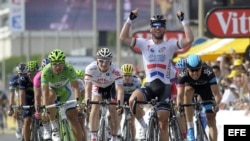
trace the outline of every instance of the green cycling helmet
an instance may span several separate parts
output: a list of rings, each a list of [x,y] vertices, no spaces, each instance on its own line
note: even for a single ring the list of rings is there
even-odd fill
[[[66,56],[64,52],[62,50],[58,49],[55,49],[51,52],[50,53],[48,57],[51,63],[52,62],[56,62],[65,61]]]
[[[80,69],[75,70],[76,73],[78,78],[83,78],[84,74],[84,71]]]
[[[28,62],[27,63],[27,68],[28,72],[32,72],[37,71],[39,70],[39,66],[37,61],[30,61]]]

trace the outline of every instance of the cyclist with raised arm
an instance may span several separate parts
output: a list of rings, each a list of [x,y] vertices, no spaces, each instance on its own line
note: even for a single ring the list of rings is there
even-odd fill
[[[71,64],[65,62],[66,55],[65,54],[62,50],[58,49],[55,49],[51,52],[50,52],[48,57],[50,61],[50,64],[45,66],[42,70],[41,82],[42,84],[42,91],[44,98],[44,104],[47,105],[54,104],[57,99],[59,98],[60,102],[65,102],[65,101],[77,99],[78,101],[80,96],[77,78],[75,71],[75,70]],[[69,121],[71,125],[76,141],[82,141],[84,136],[81,127],[77,117],[79,111],[76,109],[76,105],[77,104],[74,103],[67,105],[66,112],[67,118]],[[52,108],[48,109],[49,114],[48,115],[50,120],[52,133],[52,140],[55,141],[61,141],[60,138],[58,121],[56,119],[56,110],[55,108]]]
[[[215,116],[216,118],[216,112],[218,109],[218,104],[220,103],[221,97],[219,87],[217,83],[215,75],[211,67],[202,62],[202,61],[198,55],[190,54],[186,59],[186,69],[184,69],[179,73],[178,78],[178,86],[177,103],[191,104],[193,99],[194,93],[199,94],[200,98],[205,101],[208,100],[215,100],[216,105],[214,106],[211,104],[204,105],[206,112],[207,123],[209,128],[209,135],[210,141],[217,141],[217,132],[216,121]],[[194,111],[193,107],[185,107],[185,112],[187,124],[187,141],[194,141],[195,139],[194,134],[193,115]]]
[[[102,48],[97,51],[96,57],[96,61],[93,62],[86,67],[85,72],[85,102],[86,104],[86,100],[91,98],[92,101],[102,101],[103,97],[104,98],[110,99],[112,103],[113,102],[120,101],[120,105],[124,104],[123,103],[124,98],[123,81],[121,72],[119,68],[119,67],[112,63],[112,52],[107,48]],[[122,113],[122,109],[121,107],[117,108],[117,112],[116,110],[116,106],[112,105],[109,106],[110,119],[109,123],[110,123],[111,132],[112,138],[111,136],[111,141],[116,141],[118,132],[120,125],[120,117],[117,116]],[[92,105],[89,120],[90,123],[91,141],[96,141],[97,139],[97,133],[99,124],[100,116],[99,117],[100,111],[100,106],[98,105]]]
[[[129,103],[129,99],[133,91],[137,89],[138,88],[140,88],[141,84],[141,80],[138,76],[134,75],[133,74],[134,70],[134,66],[131,64],[124,64],[121,66],[121,70],[123,75],[123,79],[124,85],[123,83],[124,89],[124,103],[130,104]],[[130,127],[132,128],[130,129],[132,134],[132,140],[135,140],[136,131],[135,128],[135,120],[134,116],[131,116]]]
[[[25,64],[27,64],[27,74],[25,75],[20,75],[18,79],[18,83],[19,83],[18,87],[19,91],[18,92],[20,96],[19,102],[20,104],[20,106],[24,106],[28,105],[30,106],[34,106],[34,95],[33,86],[33,82],[32,82],[34,77],[39,70],[39,66],[37,62],[38,61],[29,61]],[[34,115],[34,110],[33,108],[29,108],[27,109],[23,109],[22,114],[24,123],[23,124],[23,129],[22,134],[23,132],[24,141],[30,141],[31,135],[31,127],[30,129],[31,123],[31,118],[33,113]]]
[[[185,37],[178,40],[174,39],[165,41],[164,39],[166,31],[166,18],[162,15],[157,15],[152,17],[150,21],[150,31],[152,35],[152,39],[136,38],[130,37],[129,33],[132,23],[138,14],[138,8],[130,13],[128,19],[123,26],[120,35],[121,41],[132,48],[136,47],[141,50],[144,65],[144,69],[146,73],[146,80],[145,87],[143,87],[134,91],[130,99],[130,107],[132,108],[133,103],[135,98],[139,101],[149,101],[154,98],[158,97],[160,102],[166,102],[170,100],[170,94],[171,90],[170,85],[170,73],[173,55],[176,50],[183,48],[192,43],[194,39],[194,37],[189,25],[184,19],[184,13],[180,11],[177,12],[177,16],[182,23],[184,28]],[[169,106],[163,105],[159,105],[158,110],[159,124],[160,132],[159,137],[160,141],[169,141],[168,122],[170,113],[169,110]],[[141,108],[140,109],[138,104],[137,110],[135,116],[146,131],[147,126],[143,118],[143,112]]]
[[[11,108],[11,105],[19,105],[19,101],[18,86],[19,85],[18,78],[22,75],[26,75],[27,71],[27,67],[25,63],[21,62],[16,66],[15,70],[17,74],[12,75],[9,81],[9,104]],[[22,118],[18,116],[20,111],[19,112],[16,108],[13,112],[13,109],[10,108],[8,112],[8,116],[12,116],[16,119],[18,123],[22,123]],[[20,124],[18,124],[15,135],[17,139],[21,139],[23,138],[22,133],[22,125]]]
[[[39,108],[39,106],[44,105],[42,104],[43,102],[41,88],[41,76],[42,70],[46,65],[50,63],[49,59],[47,58],[46,58],[42,60],[41,66],[41,70],[37,73],[33,79],[33,86],[35,98],[35,111],[36,109],[35,117],[37,118],[41,118],[40,116],[40,112],[41,112]],[[41,131],[43,131],[42,136],[43,140],[46,140],[51,139],[51,132],[50,128],[51,129],[50,125],[48,121],[48,118],[45,113],[44,117],[42,117],[43,130]]]

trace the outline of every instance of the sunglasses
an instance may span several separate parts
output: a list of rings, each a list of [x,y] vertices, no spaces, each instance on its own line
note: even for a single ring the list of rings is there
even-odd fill
[[[153,23],[152,22],[151,27],[156,28],[157,27],[162,28],[160,27],[165,27],[165,24],[164,24],[160,22],[155,22],[157,23]]]
[[[52,66],[56,66],[60,67],[64,66],[65,63],[63,62],[55,62],[51,63]]]
[[[197,72],[202,68],[197,68],[195,69],[189,69],[190,72]]]
[[[103,63],[108,64],[112,61],[108,60],[104,60],[98,59],[98,62],[102,64],[105,64]]]
[[[132,75],[122,75],[125,77],[132,77]]]

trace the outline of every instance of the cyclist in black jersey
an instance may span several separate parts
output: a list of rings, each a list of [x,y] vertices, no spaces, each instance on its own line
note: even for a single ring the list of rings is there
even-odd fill
[[[208,100],[215,100],[216,105],[215,106],[209,105],[204,105],[204,106],[206,110],[206,116],[209,128],[209,135],[210,141],[217,141],[217,132],[216,121],[215,116],[216,118],[216,112],[221,99],[221,97],[219,89],[214,72],[213,72],[211,67],[202,62],[202,61],[198,55],[192,55],[194,54],[190,55],[186,58],[186,69],[183,69],[178,75],[178,86],[177,103],[181,103],[188,104],[192,103],[192,101],[194,93],[195,93],[199,94],[200,98],[205,101]],[[194,111],[193,107],[186,107],[185,110],[187,125],[187,140],[190,141],[194,141],[194,134],[193,115]]]
[[[26,68],[27,70],[27,74],[21,75],[19,76],[18,83],[19,84],[18,87],[19,91],[18,92],[20,96],[19,102],[21,106],[25,105],[28,105],[33,106],[34,104],[34,95],[33,86],[33,82],[32,82],[35,75],[39,70],[39,66],[37,62],[35,61],[28,61],[27,64]],[[33,112],[34,114],[34,109],[23,109],[23,121],[24,119],[23,128],[23,133],[24,141],[30,141],[31,133],[31,127],[30,129],[31,123],[31,119]]]

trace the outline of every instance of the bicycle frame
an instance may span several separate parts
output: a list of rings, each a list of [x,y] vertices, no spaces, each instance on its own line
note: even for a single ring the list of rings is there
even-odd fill
[[[194,97],[194,102],[190,104],[179,104],[180,107],[184,107],[190,106],[194,107],[194,110],[195,124],[196,131],[195,136],[197,141],[209,141],[207,134],[204,127],[203,126],[201,118],[201,115],[202,105],[207,104],[214,104],[214,101],[212,100],[202,101],[198,101],[197,96],[199,95],[195,94]],[[181,108],[182,109],[181,112],[185,111],[183,110],[185,109]]]
[[[54,104],[48,105],[45,106],[45,109],[54,108],[58,108],[58,118],[59,123],[60,135],[62,137],[61,140],[64,141],[74,141],[75,139],[75,138],[71,129],[71,127],[69,123],[68,122],[66,112],[66,106],[69,104],[76,103],[76,100],[68,100],[70,101],[62,102],[58,102]]]
[[[92,104],[96,104],[100,105],[101,115],[100,121],[99,128],[97,135],[97,140],[100,141],[107,141],[108,139],[108,132],[106,131],[110,130],[107,128],[109,127],[108,120],[106,115],[108,110],[108,105],[117,105],[119,102],[118,103],[114,102],[109,102],[108,99],[103,99],[103,101],[99,102],[101,101],[90,101],[88,98],[87,103],[87,105]]]
[[[124,120],[122,124],[122,129],[121,127],[122,131],[122,141],[128,141],[132,139],[132,134],[130,124],[131,116],[132,116],[131,114],[129,105],[126,103],[123,105],[124,113]]]

